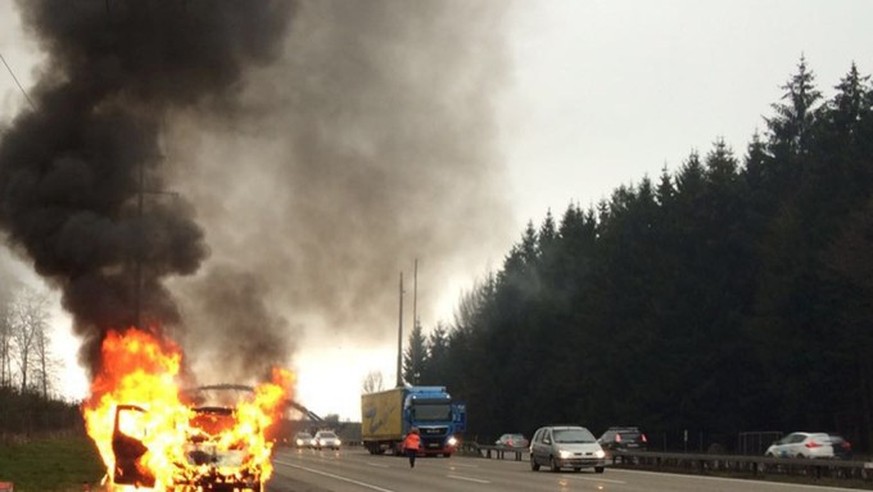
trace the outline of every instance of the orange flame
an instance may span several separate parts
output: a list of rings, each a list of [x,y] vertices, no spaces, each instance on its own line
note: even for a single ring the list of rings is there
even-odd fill
[[[102,344],[102,370],[92,381],[91,396],[82,407],[88,433],[96,444],[113,482],[150,487],[162,491],[181,486],[195,488],[210,481],[237,486],[266,483],[272,473],[271,457],[272,443],[265,439],[266,430],[280,419],[294,381],[294,375],[286,369],[274,368],[271,381],[255,386],[253,399],[238,401],[226,411],[202,411],[185,403],[177,381],[183,353],[178,346],[144,331],[132,329],[122,332],[110,332]]]

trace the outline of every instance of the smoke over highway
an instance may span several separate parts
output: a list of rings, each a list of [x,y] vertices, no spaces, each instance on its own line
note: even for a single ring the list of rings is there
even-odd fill
[[[19,8],[26,24],[50,56],[39,83],[31,91],[37,110],[21,113],[0,146],[0,221],[16,249],[28,254],[38,271],[64,289],[64,305],[74,315],[77,332],[89,342],[84,351],[87,361],[105,327],[132,323],[135,310],[133,275],[138,258],[142,258],[142,314],[166,324],[182,342],[187,355],[207,369],[223,368],[228,379],[294,353],[302,333],[340,334],[379,344],[396,336],[397,272],[405,270],[410,281],[413,258],[421,258],[420,315],[432,323],[438,290],[448,285],[448,273],[479,274],[493,251],[504,249],[511,222],[502,158],[498,150],[495,103],[507,81],[508,64],[503,37],[505,6],[495,3],[431,2],[139,1],[20,1]],[[145,193],[140,217],[138,193],[141,168]]]

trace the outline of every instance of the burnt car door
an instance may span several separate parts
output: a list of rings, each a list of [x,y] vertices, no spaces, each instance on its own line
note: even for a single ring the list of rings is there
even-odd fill
[[[146,409],[133,405],[118,405],[116,409],[112,439],[112,449],[115,460],[112,479],[115,484],[149,487],[155,486],[155,476],[139,461],[148,450],[143,441],[145,434],[145,422]]]

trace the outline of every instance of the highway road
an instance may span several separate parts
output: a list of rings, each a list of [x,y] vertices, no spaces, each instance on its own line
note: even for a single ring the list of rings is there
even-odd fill
[[[538,472],[532,472],[527,462],[455,456],[451,458],[418,458],[415,469],[410,469],[406,458],[387,455],[373,456],[358,448],[348,448],[337,451],[300,450],[281,448],[274,453],[274,478],[268,483],[267,492],[494,492],[502,491],[549,492],[595,491],[616,492],[811,492],[845,491],[851,489],[672,474],[607,468],[604,474],[595,474],[592,469],[574,473],[570,471],[555,473],[542,469]]]

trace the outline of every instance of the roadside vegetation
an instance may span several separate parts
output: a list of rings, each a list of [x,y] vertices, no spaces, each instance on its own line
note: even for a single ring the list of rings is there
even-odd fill
[[[60,492],[90,490],[97,490],[101,479],[105,473],[105,469],[94,444],[82,431],[69,432],[30,438],[7,436],[0,442],[0,481],[13,482],[15,492]]]
[[[17,389],[0,387],[0,463],[0,481],[13,482],[16,492],[37,492],[83,490],[83,484],[89,484],[94,490],[105,472],[104,467],[95,446],[84,430],[84,424],[76,404],[45,398],[37,392],[21,392]]]
[[[784,93],[740,157],[719,138],[707,152],[692,151],[678,170],[617,188],[610,198],[584,210],[574,202],[557,218],[549,214],[541,224],[530,223],[501,266],[462,298],[452,322],[438,325],[424,338],[420,325],[414,328],[406,354],[404,377],[410,383],[447,385],[469,408],[468,435],[488,443],[505,431],[530,433],[540,425],[558,422],[579,422],[598,434],[610,425],[639,425],[649,433],[651,450],[705,450],[713,446],[737,452],[739,432],[808,430],[838,432],[851,440],[857,454],[869,452],[873,439],[873,180],[873,86],[853,65],[825,99],[804,59],[783,87]]]

